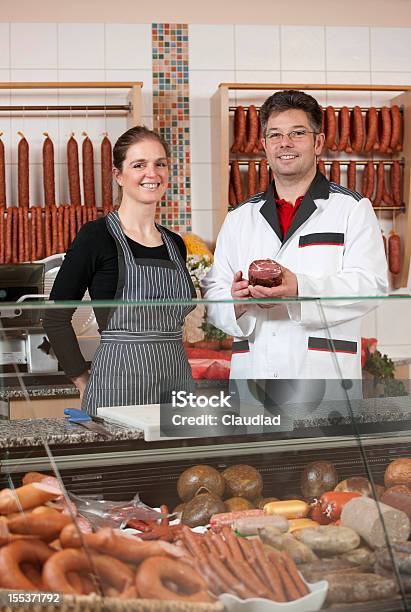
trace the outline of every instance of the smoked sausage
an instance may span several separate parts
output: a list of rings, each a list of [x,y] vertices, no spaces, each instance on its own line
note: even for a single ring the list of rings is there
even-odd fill
[[[61,204],[58,208],[57,215],[58,219],[57,234],[57,253],[63,253],[64,251],[64,208]]]
[[[380,153],[385,153],[389,152],[389,146],[390,148],[392,126],[391,125],[391,115],[390,110],[387,106],[382,106],[380,113],[380,120],[379,124],[380,130],[380,136],[379,149]]]
[[[44,257],[43,236],[43,232],[42,211],[42,207],[38,206],[35,210],[37,217],[36,225],[37,235],[37,247],[36,251],[37,255],[37,259],[41,259]]]
[[[258,191],[261,192],[265,192],[268,188],[269,183],[268,168],[268,164],[267,159],[261,159],[259,165],[259,180]]]
[[[24,261],[26,262],[30,261],[30,244],[29,221],[29,208],[24,208],[23,211],[23,220],[24,242]]]
[[[4,264],[5,262],[5,230],[4,232],[5,224],[5,207],[1,205],[0,210],[0,264]]]
[[[392,274],[399,274],[401,267],[401,240],[399,235],[392,229],[388,241],[388,259],[389,269]]]
[[[37,217],[35,207],[30,207],[30,235],[31,239],[30,241],[31,249],[31,253],[30,257],[31,261],[35,261],[37,257]]]
[[[347,172],[347,185],[348,189],[355,191],[356,185],[356,166],[355,162],[351,161],[350,161],[348,165]]]
[[[18,203],[19,207],[29,207],[29,146],[27,140],[21,132],[17,132],[21,137],[18,147]]]
[[[334,151],[337,150],[336,139],[336,132],[337,124],[335,110],[333,106],[327,106],[326,111],[326,120],[325,124],[326,128],[326,141],[325,143],[327,148]]]
[[[51,223],[52,239],[51,246],[52,254],[56,254],[58,251],[57,252],[58,246],[58,210],[57,208],[54,204],[51,208]]]
[[[402,202],[401,191],[401,169],[400,162],[396,160],[392,162],[390,173],[391,191],[393,198],[394,204],[397,206],[401,206]]]
[[[12,259],[12,263],[18,263],[18,222],[17,207],[12,207]]]
[[[45,245],[45,256],[48,257],[52,254],[52,243],[51,220],[51,215],[50,206],[46,205],[44,209],[44,223]]]
[[[383,194],[384,190],[384,173],[385,171],[383,162],[379,160],[377,168],[377,184],[375,197],[373,201],[373,206],[380,206],[381,204]]]
[[[236,108],[234,116],[234,141],[230,151],[233,153],[237,153],[242,151],[243,149],[246,130],[246,119],[245,114],[244,107],[240,105]]]
[[[392,128],[391,132],[390,149],[394,152],[398,151],[398,145],[401,145],[401,121],[402,121],[400,109],[398,105],[392,105],[391,108],[391,124]]]
[[[248,162],[248,197],[254,196],[257,191],[257,175],[256,162],[252,160]]]
[[[231,162],[231,167],[233,179],[233,183],[236,197],[238,203],[242,202],[244,198],[243,193],[242,181],[240,169],[238,161],[235,160]]]
[[[102,206],[104,211],[109,210],[112,205],[113,200],[112,171],[112,149],[110,141],[105,133],[101,145],[101,177],[102,199]]]
[[[370,107],[367,112],[366,117],[366,143],[365,141],[364,151],[368,153],[374,150],[374,147],[377,141],[378,127],[378,116],[377,111],[375,107]]]
[[[21,263],[24,261],[24,237],[23,214],[23,208],[17,208],[17,218],[15,222],[17,221],[18,227],[18,262]]]
[[[43,133],[46,137],[43,146],[43,176],[44,198],[45,205],[51,205],[55,204],[55,184],[54,161],[54,150],[53,143],[47,132]]]
[[[69,212],[70,232],[69,231],[70,244],[74,239],[76,235],[76,211],[75,207],[71,206],[69,208],[68,206]]]
[[[3,132],[0,132],[0,207],[6,207],[6,189],[5,168],[5,149],[3,141],[1,139]]]
[[[5,247],[5,263],[11,263],[12,255],[12,207],[8,207],[6,210],[7,213],[6,218],[6,226]]]
[[[319,160],[317,163],[317,167],[320,172],[326,177],[327,177],[325,164],[323,160]]]
[[[94,158],[92,142],[85,132],[83,134],[85,137],[83,141],[82,147],[83,169],[83,193],[85,206],[95,206],[94,170]]]
[[[81,205],[80,184],[79,168],[78,145],[73,133],[67,143],[67,155],[68,177],[69,185],[70,203],[73,205]]]
[[[246,126],[247,124],[247,140],[246,144],[244,148],[244,153],[249,154],[253,153],[256,147],[258,146],[259,120],[256,107],[254,105],[250,105],[248,108]]]
[[[364,127],[362,114],[361,109],[358,105],[353,108],[351,116],[351,125],[352,135],[351,140],[352,148],[354,152],[359,153],[363,150],[364,142]]]
[[[330,176],[330,180],[335,183],[340,184],[341,175],[340,170],[340,165],[338,161],[337,160],[333,160],[331,164]]]
[[[349,142],[350,130],[350,117],[349,110],[347,106],[343,106],[339,112],[339,134],[338,151],[345,151],[347,147]]]
[[[372,200],[373,195],[374,191],[375,175],[375,170],[373,161],[368,161],[363,170],[362,181],[362,195],[366,198]]]
[[[63,241],[64,251],[65,253],[68,249],[70,241],[70,221],[69,206],[65,205],[64,204],[63,211]]]

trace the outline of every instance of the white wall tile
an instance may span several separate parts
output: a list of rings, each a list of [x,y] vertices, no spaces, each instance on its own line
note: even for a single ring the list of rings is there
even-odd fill
[[[190,122],[191,148],[191,161],[194,163],[198,162],[203,163],[211,163],[211,123],[209,118],[197,117],[191,117]]]
[[[379,344],[384,345],[409,345],[411,354],[411,320],[409,316],[410,306],[410,299],[396,300],[384,300],[377,310],[377,336]]]
[[[271,71],[255,70],[257,71],[247,70],[236,70],[235,77],[235,82],[242,83],[281,83],[281,73],[279,70]],[[271,90],[253,90],[249,91],[245,90],[239,90],[235,91],[234,100],[235,104],[249,105],[250,104],[261,105],[265,100],[275,89]]]
[[[326,26],[326,69],[335,71],[344,70],[370,70],[370,40],[368,27],[336,27]]]
[[[104,24],[98,23],[58,23],[59,50],[59,63],[58,65],[60,69],[84,69],[91,68],[93,69],[104,68]]]
[[[5,163],[9,165],[12,161],[12,146],[13,146],[12,142],[11,121],[11,117],[5,117],[0,119],[0,132],[2,132],[1,139],[4,145],[5,153]]]
[[[50,69],[57,68],[57,24],[53,23],[12,23],[10,31],[10,60],[11,68],[20,69]]]
[[[21,117],[13,116],[11,122],[12,154],[12,163],[17,163],[17,155],[18,145],[20,138],[16,132],[21,131],[29,143],[29,158],[30,164],[42,164],[42,151],[43,143],[45,139],[44,132],[47,132],[52,140],[55,148],[55,160],[58,161],[56,150],[58,146],[59,138],[59,119],[56,117],[47,117],[43,116],[31,117]]]
[[[374,72],[376,70],[387,71],[408,71],[410,68],[411,46],[411,28],[376,28],[371,28],[371,68]]]
[[[192,210],[192,232],[199,235],[204,240],[209,243],[213,243],[213,214],[211,210]]]
[[[125,70],[106,70],[106,77],[107,81],[130,82],[143,82],[143,86],[141,91],[142,95],[142,115],[152,115],[152,71],[151,68],[146,70],[129,69]],[[117,90],[109,90],[111,103],[125,103],[129,90],[125,89]],[[114,96],[118,97],[118,101],[114,101]]]
[[[411,85],[411,72],[372,72],[372,83],[376,85]],[[392,99],[402,92],[386,92],[376,91],[371,93],[372,104],[376,106],[389,105]]]
[[[309,84],[316,84],[314,83],[322,84],[327,82],[325,71],[314,71],[302,70],[292,71],[286,70],[281,72],[281,81],[283,84],[298,85],[306,83]],[[323,90],[307,90],[306,92],[311,95],[322,105],[326,103],[327,93]]]
[[[105,25],[105,60],[107,69],[151,69],[152,63],[152,49],[151,24],[120,24],[110,23]]]
[[[58,90],[59,98],[61,102],[70,105],[104,104],[109,98],[110,94],[110,90],[98,89],[62,89]],[[82,70],[58,70],[58,79],[62,82],[97,82],[106,80],[105,71],[101,69],[88,69]]]
[[[11,93],[11,103],[15,105],[54,105],[58,104],[58,89],[25,89],[27,90],[14,89]],[[56,69],[44,70],[29,69],[19,70],[14,69],[10,71],[11,82],[33,82],[37,83],[44,82],[58,82],[58,72]]]
[[[280,70],[280,53],[279,26],[267,25],[234,25],[236,69],[243,70]]]
[[[371,95],[369,91],[327,91],[327,103],[336,106],[340,106],[344,105],[351,106],[355,105],[368,106],[371,104]],[[370,84],[370,72],[336,71],[327,71],[327,82],[331,84]]]
[[[0,67],[1,69],[5,68],[9,68],[10,64],[10,23],[0,23]]]
[[[320,26],[281,26],[280,32],[281,42],[281,66],[282,70],[324,70],[325,66],[325,44],[324,27]]]
[[[235,68],[234,47],[234,25],[207,25],[189,24],[189,70],[199,69],[218,70],[232,70]]]
[[[191,196],[192,210],[207,210],[212,208],[211,164],[205,164],[191,163]]]
[[[210,103],[212,95],[216,92],[220,83],[225,82],[234,82],[234,71],[217,71],[191,70],[189,74],[190,104],[190,115],[194,117],[197,116],[210,116],[211,112]]]

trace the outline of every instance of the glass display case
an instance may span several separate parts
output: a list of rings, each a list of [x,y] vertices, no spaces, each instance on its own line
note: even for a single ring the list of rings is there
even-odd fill
[[[411,327],[408,314],[411,305],[409,296],[374,297],[208,302],[200,299],[188,302],[106,302],[1,304],[0,453],[0,487],[18,491],[27,472],[52,475],[68,500],[78,503],[78,496],[123,502],[136,496],[151,508],[166,504],[170,511],[184,502],[178,518],[200,530],[217,512],[254,510],[282,515],[289,521],[287,535],[314,553],[303,564],[296,554],[297,567],[308,584],[326,582],[324,600],[311,609],[406,610],[411,604],[411,472],[410,397]],[[226,476],[223,491],[195,491],[219,499],[208,514],[206,497],[199,518],[193,518],[190,495],[183,492],[181,475],[188,469],[204,466]],[[248,466],[257,480],[255,492],[246,492],[247,477],[239,466]],[[83,408],[93,419],[79,422],[63,411]],[[278,541],[268,531],[263,541],[278,552]],[[111,330],[110,321],[120,313],[123,328]],[[91,364],[91,375],[88,381],[80,376]],[[33,508],[17,504],[28,518]],[[232,609],[215,587],[221,603]],[[302,517],[315,523],[297,524]],[[242,307],[237,319],[235,305]],[[102,526],[91,521],[94,530]]]

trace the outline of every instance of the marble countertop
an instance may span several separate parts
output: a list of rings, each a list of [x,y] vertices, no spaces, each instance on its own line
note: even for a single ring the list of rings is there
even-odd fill
[[[40,385],[26,386],[24,390],[20,387],[12,386],[6,386],[0,387],[0,400],[6,401],[16,399],[25,399],[25,390],[30,398],[39,398],[62,397],[68,396],[69,397],[78,397],[79,393],[76,387],[72,384],[66,384]]]
[[[60,418],[47,418],[45,419],[30,419],[7,421],[0,421],[0,448],[12,448],[28,446],[42,446],[46,440],[51,445],[71,444],[75,445],[106,441],[139,440],[143,439],[144,435],[142,430],[133,428],[123,427],[113,424],[105,424],[106,429],[111,433],[112,437],[108,439],[101,435],[89,430],[82,426],[69,423],[66,419]]]

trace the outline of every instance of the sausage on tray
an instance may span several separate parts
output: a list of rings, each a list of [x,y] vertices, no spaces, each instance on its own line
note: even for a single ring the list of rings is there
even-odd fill
[[[3,141],[1,140],[2,132],[0,132],[0,207],[6,207],[6,189],[5,168],[5,149]]]
[[[54,161],[54,150],[53,143],[47,132],[43,133],[46,137],[43,144],[43,175],[44,197],[45,205],[51,205],[55,204],[55,184]]]
[[[82,146],[83,168],[83,186],[84,202],[86,206],[95,206],[95,198],[94,175],[94,161],[93,146],[89,137],[84,132],[83,134],[85,137]]]
[[[102,198],[102,204],[103,210],[110,209],[113,202],[113,191],[112,160],[112,148],[110,140],[108,138],[107,134],[105,134],[101,144],[101,176]]]
[[[73,133],[67,143],[67,154],[68,176],[69,185],[70,203],[73,205],[81,205],[80,184],[79,166],[78,145]]]
[[[388,259],[389,269],[392,274],[399,274],[401,270],[401,240],[399,235],[393,230],[392,230],[389,237],[387,246],[388,250]]]
[[[396,581],[389,578],[385,578],[376,574],[362,573],[342,573],[340,574],[325,574],[323,578],[328,581],[327,604],[341,603],[345,604],[359,602],[366,602],[394,597],[397,595],[398,587]]]
[[[246,129],[246,120],[244,108],[241,105],[236,108],[234,116],[234,141],[230,151],[233,153],[237,153],[243,151]]]
[[[18,203],[19,207],[29,207],[29,146],[27,140],[21,132],[18,133],[21,139],[18,145]]]

